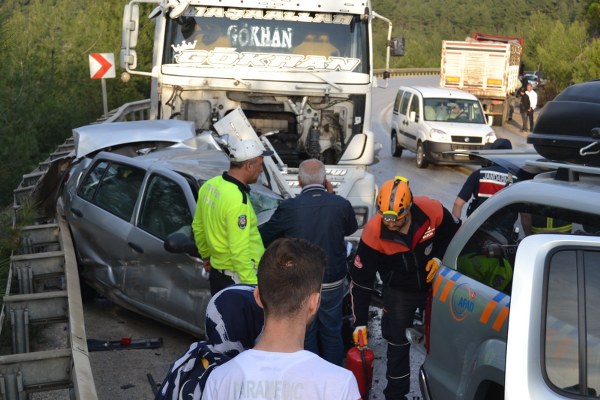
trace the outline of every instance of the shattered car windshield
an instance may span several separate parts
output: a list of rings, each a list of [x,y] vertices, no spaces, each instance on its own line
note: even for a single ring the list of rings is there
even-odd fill
[[[168,20],[163,63],[199,67],[229,66],[244,67],[274,67],[283,69],[344,71],[368,73],[368,47],[366,27],[357,17],[347,14],[315,13],[305,13],[285,11],[228,8],[218,7],[190,7],[184,15],[175,20]]]

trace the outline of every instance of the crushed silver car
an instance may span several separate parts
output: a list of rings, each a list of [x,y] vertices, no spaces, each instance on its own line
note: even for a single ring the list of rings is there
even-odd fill
[[[189,232],[196,204],[197,193],[202,183],[228,169],[230,159],[210,133],[196,133],[192,122],[170,120],[166,121],[139,121],[85,126],[74,130],[75,149],[71,166],[60,197],[59,207],[68,223],[73,237],[82,281],[118,305],[198,336],[203,335],[206,305],[211,298],[207,273],[203,270],[201,258],[182,253],[172,253],[165,250],[165,240],[174,232]],[[282,197],[261,184],[252,184],[251,199],[260,223],[264,223],[276,209]]]

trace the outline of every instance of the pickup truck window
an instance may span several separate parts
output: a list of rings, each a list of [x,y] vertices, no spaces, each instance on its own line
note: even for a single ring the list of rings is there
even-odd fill
[[[547,378],[556,391],[596,398],[600,392],[600,322],[596,315],[600,302],[600,251],[581,249],[563,249],[552,254],[548,263],[544,358],[544,362]]]
[[[597,231],[600,224],[598,216],[582,212],[544,205],[528,203],[516,203],[500,209],[486,219],[472,237],[467,242],[456,261],[458,271],[486,285],[510,295],[514,261],[519,242],[527,235],[541,233],[590,234]]]

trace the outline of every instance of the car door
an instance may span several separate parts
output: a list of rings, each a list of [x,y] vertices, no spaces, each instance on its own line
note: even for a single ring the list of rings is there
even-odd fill
[[[194,193],[196,189],[194,183],[183,176],[169,169],[150,168],[142,189],[133,226],[128,235],[127,241],[133,252],[123,279],[126,284],[122,289],[129,298],[140,303],[139,307],[149,313],[192,332],[199,332],[203,331],[206,306],[211,296],[207,273],[203,269],[201,260],[182,254],[168,253],[164,248],[164,241],[168,235],[186,226],[191,226],[196,203]]]
[[[596,315],[600,302],[600,239],[596,236],[581,236],[577,237],[552,234],[548,235],[533,235],[523,241],[517,253],[511,310],[508,333],[506,363],[506,399],[597,399],[600,392],[600,322]]]
[[[423,134],[420,134],[419,131],[420,122],[422,118],[422,110],[421,97],[415,93],[414,93],[412,97],[408,106],[407,113],[407,118],[405,128],[405,136],[412,144],[410,148],[415,150],[419,140],[423,141],[424,139]]]
[[[403,95],[398,114],[398,142],[404,147],[414,151],[416,147],[415,137],[410,128],[410,116],[409,109],[412,97],[414,97],[412,91],[406,90]]]
[[[111,287],[123,285],[122,276],[119,272],[128,262],[132,250],[127,241],[130,232],[136,203],[145,174],[145,170],[129,163],[128,158],[111,154],[101,153],[92,162],[77,187],[77,194],[73,196],[67,213],[70,226],[76,247],[82,274],[87,280],[94,281],[102,287]]]

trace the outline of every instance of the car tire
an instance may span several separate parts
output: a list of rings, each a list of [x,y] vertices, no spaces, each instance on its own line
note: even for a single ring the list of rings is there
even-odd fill
[[[427,168],[429,164],[429,162],[427,159],[425,151],[422,142],[418,142],[417,144],[416,155],[416,166],[421,169]]]
[[[394,157],[401,157],[403,149],[403,147],[399,145],[396,134],[397,133],[393,132],[391,134],[391,155]]]

